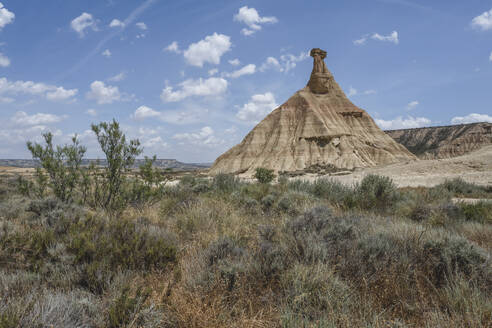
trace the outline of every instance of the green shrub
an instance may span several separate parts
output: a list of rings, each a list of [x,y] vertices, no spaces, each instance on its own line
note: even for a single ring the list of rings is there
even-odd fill
[[[304,318],[306,321],[319,322],[324,319],[328,319],[334,315],[339,316],[349,313],[351,307],[357,306],[352,296],[353,292],[337,275],[332,272],[332,268],[325,265],[319,265],[310,266],[297,264],[283,275],[282,280],[283,289],[286,294],[287,307],[289,312],[293,313],[297,317]]]
[[[53,136],[50,132],[43,135],[46,144],[44,147],[37,143],[27,142],[27,146],[32,155],[33,159],[38,159],[43,168],[49,176],[49,185],[57,198],[64,202],[69,202],[73,200],[75,190],[80,180],[80,167],[83,156],[86,152],[86,148],[80,145],[77,136],[72,137],[72,145],[57,146],[55,150],[52,142]],[[47,184],[47,180],[42,170],[36,169],[37,193],[40,197],[44,196],[45,188]]]
[[[409,215],[410,219],[417,222],[421,222],[426,220],[431,216],[432,212],[432,211],[431,207],[426,204],[423,204],[419,203],[412,209]]]
[[[143,270],[162,269],[168,264],[176,260],[176,249],[166,237],[159,234],[152,234],[148,231],[138,226],[133,222],[125,218],[104,220],[94,218],[88,219],[84,222],[80,222],[72,228],[72,237],[68,250],[75,255],[75,263],[82,263],[103,262],[108,263],[112,270],[123,269]]]
[[[466,221],[472,221],[491,224],[492,222],[492,201],[482,201],[474,204],[460,203],[459,206],[461,213],[463,217]]]
[[[473,275],[485,275],[485,279],[490,279],[491,272],[482,272],[487,269],[484,265],[487,259],[484,253],[466,239],[459,237],[445,238],[441,240],[429,240],[424,243],[423,248],[425,256],[426,264],[431,272],[432,276],[432,281],[438,286],[447,282],[451,276],[458,273],[462,273],[469,277]]]
[[[192,191],[195,193],[199,193],[197,194],[204,193],[210,190],[212,188],[208,185],[209,184],[205,182],[201,182],[192,187]]]
[[[131,140],[127,142],[125,134],[121,130],[116,119],[109,123],[103,121],[97,125],[93,124],[91,126],[92,130],[96,135],[99,144],[106,158],[107,166],[98,174],[93,178],[103,179],[98,184],[97,188],[92,191],[97,194],[95,198],[99,206],[111,211],[116,211],[121,209],[126,205],[124,195],[122,191],[126,180],[126,176],[134,162],[136,157],[143,152],[138,139]]]
[[[271,182],[272,182],[275,177],[274,171],[270,169],[263,168],[259,167],[261,168],[256,168],[256,171],[254,176],[258,181],[258,182],[267,184]]]
[[[19,327],[19,319],[17,315],[9,311],[4,313],[0,313],[0,328],[15,328]]]
[[[461,178],[457,178],[450,180],[445,180],[445,182],[440,185],[445,189],[457,195],[482,195],[487,193],[487,188],[471,183],[466,182]]]
[[[218,240],[210,244],[204,251],[202,256],[205,262],[207,271],[201,273],[201,282],[199,283],[210,289],[212,281],[217,280],[224,284],[228,291],[232,291],[236,284],[239,275],[245,271],[243,260],[247,255],[247,251],[243,248],[235,241],[227,237],[223,237]]]
[[[240,179],[231,174],[226,174],[220,173],[215,176],[214,177],[212,181],[212,187],[216,192],[223,193],[231,193],[235,190],[239,189],[241,185]]]
[[[276,198],[274,195],[270,194],[268,195],[267,195],[261,199],[261,203],[266,209],[271,208],[274,204],[276,200]]]
[[[358,206],[363,209],[384,209],[393,205],[398,198],[398,194],[394,182],[388,177],[371,174],[364,177],[360,183],[356,188]]]
[[[313,201],[312,197],[310,194],[303,192],[289,191],[281,196],[277,204],[277,208],[281,211],[287,213],[291,215],[298,215],[304,211],[305,204],[311,204]]]
[[[132,321],[136,321],[135,315],[136,317],[150,295],[150,290],[142,290],[142,288],[137,289],[136,295],[133,297],[129,296],[130,290],[130,286],[125,286],[122,290],[120,294],[116,300],[110,305],[108,313],[108,328],[116,328],[123,327],[127,325]]]

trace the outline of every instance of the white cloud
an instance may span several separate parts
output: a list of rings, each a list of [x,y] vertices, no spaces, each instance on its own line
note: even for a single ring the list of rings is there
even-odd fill
[[[106,86],[104,82],[100,81],[93,81],[90,86],[91,91],[89,91],[86,95],[88,99],[95,100],[99,104],[109,104],[115,101],[121,100],[122,96],[117,86],[109,86],[111,85]]]
[[[3,27],[13,22],[15,18],[15,14],[4,7],[4,6],[0,1],[0,30],[4,28]]]
[[[235,126],[231,126],[231,127],[225,130],[224,132],[227,134],[233,134],[237,132],[237,128]]]
[[[180,125],[187,124],[191,124],[198,123],[201,121],[203,121],[208,114],[208,110],[201,110],[197,109],[191,110],[172,110],[158,111],[146,106],[139,106],[131,116],[131,118],[137,121],[142,121],[148,119],[158,119],[163,122]]]
[[[173,41],[172,43],[167,46],[164,50],[166,51],[178,53],[178,54],[181,53],[179,46],[177,41]]]
[[[398,35],[398,31],[393,31],[390,35],[386,36],[375,33],[371,35],[368,34],[363,36],[359,39],[352,41],[356,45],[363,45],[367,43],[368,38],[375,40],[387,42],[391,42],[397,44],[399,43]]]
[[[253,95],[248,103],[244,104],[236,115],[237,118],[243,121],[256,124],[260,121],[274,109],[278,106],[275,99],[274,95],[270,92],[263,94],[259,94]]]
[[[228,61],[229,63],[230,64],[234,66],[238,66],[240,64],[240,60],[236,58]]]
[[[109,25],[109,26],[113,28],[115,27],[119,27],[121,28],[125,27],[125,23],[121,21],[118,19],[113,19]]]
[[[155,137],[147,139],[144,137],[142,141],[142,146],[145,148],[166,148],[168,147],[168,143],[164,142],[164,140],[160,137],[162,136],[159,136]]]
[[[471,26],[477,29],[479,29],[483,30],[483,31],[492,29],[492,9],[487,12],[485,12],[478,16],[472,19]]]
[[[183,143],[187,142],[196,145],[214,147],[224,143],[224,141],[214,136],[214,130],[210,127],[205,125],[200,131],[193,133],[186,133],[174,134],[173,139],[180,141]]]
[[[89,109],[86,111],[86,115],[87,114],[93,117],[97,116],[97,111],[94,109]]]
[[[126,77],[126,72],[120,72],[120,73],[116,75],[109,78],[108,77],[108,81],[115,82],[119,82],[125,79]]]
[[[78,93],[78,89],[71,89],[67,90],[62,87],[40,83],[36,83],[32,81],[8,81],[7,78],[0,78],[0,94],[8,94],[13,95],[22,94],[26,94],[45,97],[46,99],[54,101],[61,100],[66,100],[74,96]]]
[[[417,101],[413,101],[409,103],[406,107],[407,110],[412,110],[418,106],[419,104],[419,102]]]
[[[30,125],[39,125],[50,124],[59,122],[65,118],[63,117],[52,114],[40,113],[29,115],[23,111],[17,111],[11,119],[14,124],[23,126]]]
[[[367,36],[365,36],[361,38],[353,41],[354,44],[357,45],[361,45],[365,44],[367,40]]]
[[[264,71],[272,68],[281,71],[283,70],[281,64],[280,66],[280,62],[274,57],[271,57],[271,56],[267,58],[260,68],[260,71]]]
[[[50,129],[45,125],[23,126],[16,125],[16,128],[4,129],[0,129],[0,138],[4,141],[3,145],[13,145],[18,144],[19,146],[22,144],[25,150],[25,142],[29,140],[37,142],[42,142],[42,134],[51,130],[51,131],[55,137],[63,135],[59,129],[55,130]]]
[[[397,44],[399,43],[398,34],[398,32],[397,31],[393,31],[390,35],[386,36],[381,35],[377,33],[374,33],[371,37],[372,39],[380,41],[391,42]]]
[[[269,69],[274,69],[280,72],[284,72],[286,73],[292,69],[296,67],[296,63],[304,60],[310,57],[307,52],[302,52],[297,56],[290,54],[281,55],[278,61],[275,57],[268,57],[265,61],[260,67],[259,70],[263,72]]]
[[[400,116],[392,120],[375,119],[375,121],[380,128],[385,130],[396,129],[416,128],[419,127],[427,126],[431,124],[431,120],[427,118],[423,117],[415,117],[409,116],[405,119]]]
[[[218,73],[218,69],[216,68],[212,68],[214,69],[210,69],[208,72],[209,76],[212,76]]]
[[[55,90],[47,92],[46,95],[46,99],[53,101],[57,101],[66,100],[71,98],[75,96],[78,92],[78,90],[76,89],[67,90],[62,87],[57,87]]]
[[[348,95],[348,97],[359,95],[369,95],[376,94],[377,92],[377,91],[372,89],[366,90],[360,93],[359,92],[359,91],[351,86],[350,85],[349,91],[347,95]]]
[[[143,22],[138,22],[135,24],[139,29],[143,30],[147,30],[148,29],[147,25]]]
[[[104,56],[108,58],[110,58],[112,54],[110,50],[109,49],[105,49],[107,50],[104,50],[101,54]]]
[[[9,58],[4,55],[1,52],[0,55],[0,66],[2,67],[6,67],[10,66],[10,62]]]
[[[248,64],[243,67],[242,68],[231,73],[226,73],[225,76],[228,77],[233,78],[237,78],[243,75],[250,75],[255,73],[256,71],[256,65],[252,64]]]
[[[132,116],[132,118],[138,121],[140,121],[149,118],[156,117],[160,117],[161,113],[152,109],[152,108],[145,106],[141,106],[136,109],[136,110]]]
[[[463,117],[459,117],[459,116],[452,118],[451,123],[454,124],[463,124],[470,123],[483,122],[487,122],[492,123],[492,116],[485,114],[472,113],[468,115]]]
[[[236,16],[235,14],[233,19],[238,22],[243,23],[249,27],[247,28],[243,28],[241,31],[242,34],[247,36],[255,33],[260,30],[261,30],[262,26],[260,25],[269,23],[272,24],[278,22],[277,18],[273,16],[265,17],[260,16],[255,8],[249,8],[246,6],[242,6],[239,10]]]
[[[216,65],[220,63],[221,56],[225,53],[230,50],[231,46],[230,37],[226,35],[214,33],[213,35],[206,36],[205,39],[201,40],[196,43],[189,45],[188,49],[184,51],[184,56],[187,62],[191,65],[195,66],[202,67],[204,63],[208,63]]]
[[[250,29],[244,28],[242,29],[241,30],[241,34],[246,35],[244,36],[249,36],[255,33],[256,31]]]
[[[195,96],[218,96],[222,94],[227,90],[228,82],[222,78],[212,77],[205,80],[201,78],[196,80],[190,79],[180,83],[181,90],[173,91],[173,87],[167,86],[169,87],[164,88],[161,94],[161,99],[166,102],[174,102],[182,100],[188,97]]]
[[[489,57],[489,61],[491,61],[492,63],[492,51]]]
[[[90,28],[94,29],[92,30],[97,30],[96,22],[91,14],[84,12],[82,14],[71,21],[71,25],[72,29],[78,33],[81,38],[85,35],[85,29]]]

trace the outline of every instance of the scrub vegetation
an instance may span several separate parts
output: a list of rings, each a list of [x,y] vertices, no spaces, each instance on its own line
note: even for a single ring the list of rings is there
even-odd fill
[[[492,202],[467,203],[452,201],[454,197],[492,198],[492,189],[454,180],[429,188],[397,188],[387,176],[368,175],[359,184],[348,186],[326,179],[308,182],[280,177],[274,183],[264,171],[254,183],[242,182],[235,176],[220,174],[209,179],[188,176],[173,186],[166,185],[164,173],[152,167],[152,157],[136,173],[128,168],[142,150],[137,140],[127,141],[115,121],[92,126],[109,161],[106,167],[78,165],[85,150],[74,137],[72,145],[54,147],[48,135],[43,145],[28,144],[43,166],[33,179],[1,177],[0,192],[0,327],[362,327],[488,327],[492,322]]]

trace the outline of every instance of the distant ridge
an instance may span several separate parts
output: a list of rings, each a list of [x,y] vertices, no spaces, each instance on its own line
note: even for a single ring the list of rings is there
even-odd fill
[[[384,131],[396,141],[404,146],[415,155],[422,159],[432,159],[449,158],[463,155],[487,145],[492,144],[492,123],[483,122],[475,123],[452,125],[427,127],[391,130]]]
[[[196,170],[208,168],[212,164],[204,163],[186,163],[180,162],[174,159],[156,159],[153,166],[165,169],[169,168],[177,170]],[[33,168],[39,166],[39,162],[35,160],[29,159],[0,159],[0,166],[5,166],[25,168]],[[93,162],[98,162],[98,164],[102,166],[106,166],[107,164],[106,160],[89,159],[85,159],[82,161],[82,165],[86,166]],[[144,163],[144,159],[137,159],[134,164],[132,168],[137,168]]]

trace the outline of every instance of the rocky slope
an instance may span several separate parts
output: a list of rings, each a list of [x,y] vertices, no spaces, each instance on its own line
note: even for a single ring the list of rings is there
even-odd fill
[[[447,126],[407,129],[384,131],[391,137],[421,159],[435,159],[456,157],[478,149],[486,145],[492,144],[492,123],[481,122],[483,123],[477,123]]]
[[[327,53],[319,49],[312,49],[311,54],[314,59],[314,66],[307,86],[294,94],[290,99],[263,119],[240,143],[219,157],[211,168],[210,173],[253,173],[256,167],[263,167],[279,171],[293,171],[302,170],[317,165],[332,165],[338,168],[352,169],[358,167],[365,167],[417,159],[408,150],[383,132],[366,112],[351,103],[326,67],[324,59]]]

